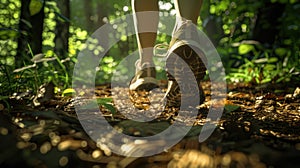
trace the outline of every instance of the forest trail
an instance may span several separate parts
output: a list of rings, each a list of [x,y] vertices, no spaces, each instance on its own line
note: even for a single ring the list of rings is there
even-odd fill
[[[183,167],[189,167],[189,165],[196,165],[204,167],[215,167],[219,166],[226,167],[299,167],[298,159],[300,155],[300,88],[278,87],[274,90],[271,86],[229,85],[227,98],[224,112],[212,136],[202,143],[198,143],[198,136],[205,121],[210,100],[209,95],[209,83],[203,83],[207,99],[206,103],[200,107],[197,119],[190,131],[179,143],[162,153],[153,156],[140,158],[127,158],[113,154],[108,148],[93,141],[84,131],[74,110],[74,105],[79,102],[75,98],[57,97],[36,108],[27,105],[24,100],[11,99],[9,103],[13,107],[8,113],[8,109],[1,109],[0,134],[1,155],[0,165],[8,167],[14,167],[21,164],[27,167],[83,167]],[[154,135],[169,127],[175,120],[187,121],[184,115],[178,118],[172,113],[163,113],[156,119],[145,124],[138,124],[127,119],[118,111],[112,116],[111,112],[101,105],[100,110],[112,126],[122,129],[127,135],[144,136]],[[150,150],[155,147],[159,147],[166,143],[163,139],[151,144],[146,143],[136,144],[132,142],[125,144],[133,151],[141,148]],[[98,86],[95,92],[98,98],[111,98],[111,90],[108,85]],[[124,114],[129,115],[131,110],[126,113],[126,107],[119,104]],[[155,111],[149,111],[148,117],[156,117]],[[127,94],[126,89],[119,88],[118,93]],[[113,135],[108,135],[106,141],[113,140]]]

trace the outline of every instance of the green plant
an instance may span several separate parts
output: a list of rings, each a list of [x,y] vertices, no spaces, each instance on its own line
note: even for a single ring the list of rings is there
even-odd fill
[[[300,68],[295,65],[299,65],[299,61],[292,60],[296,56],[291,56],[292,51],[286,48],[266,49],[259,45],[249,45],[241,44],[238,48],[238,54],[235,56],[237,60],[243,61],[235,68],[230,68],[230,71],[228,72],[227,79],[231,82],[242,82],[258,84],[269,83],[274,83],[295,81],[299,80]],[[249,54],[253,56],[249,57]]]

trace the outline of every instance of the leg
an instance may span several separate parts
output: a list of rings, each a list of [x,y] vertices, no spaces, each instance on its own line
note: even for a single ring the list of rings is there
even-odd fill
[[[158,12],[159,9],[158,4],[158,0],[132,0],[133,11],[135,22],[139,52],[140,56],[140,64],[147,62],[152,64],[153,62],[152,58],[153,54],[153,50],[152,49],[154,46],[156,39],[157,33],[156,33],[158,27],[159,16],[157,12],[150,15],[152,16],[140,14],[139,16],[138,12],[152,11],[156,11]],[[138,33],[142,31],[147,31],[145,30],[149,30],[152,32],[150,32]],[[151,30],[156,30],[155,33]]]
[[[176,24],[174,28],[171,41],[169,45],[169,49],[168,53],[166,66],[168,81],[168,87],[167,92],[165,96],[167,99],[167,106],[172,107],[181,107],[181,99],[183,96],[183,100],[187,100],[194,103],[191,104],[202,104],[205,98],[200,82],[204,78],[206,71],[205,62],[205,56],[201,48],[200,40],[198,35],[198,31],[196,26],[202,4],[202,0],[175,0],[175,6],[177,13],[177,17]],[[194,77],[197,83],[192,83]],[[187,68],[182,61],[184,61],[188,66]],[[192,73],[187,73],[190,69]],[[192,82],[185,82],[190,81]]]
[[[140,59],[136,63],[136,72],[135,77],[131,80],[129,88],[131,91],[144,90],[150,91],[154,88],[158,87],[156,78],[156,73],[155,68],[153,62],[153,49],[156,39],[158,26],[159,16],[158,11],[159,9],[158,4],[158,0],[132,0],[133,11],[136,34],[138,45]]]
[[[197,21],[200,13],[200,11],[202,4],[202,0],[175,0],[175,7],[177,14],[177,16],[183,18],[187,20],[191,20],[195,25],[197,25]]]

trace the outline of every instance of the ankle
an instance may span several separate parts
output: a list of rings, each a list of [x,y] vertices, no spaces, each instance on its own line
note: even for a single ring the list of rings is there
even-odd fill
[[[174,26],[173,34],[175,32],[183,26],[188,27],[190,25],[195,24],[191,21],[193,20],[188,20],[184,18],[180,18],[182,17],[178,18],[177,17],[175,24],[175,28]]]

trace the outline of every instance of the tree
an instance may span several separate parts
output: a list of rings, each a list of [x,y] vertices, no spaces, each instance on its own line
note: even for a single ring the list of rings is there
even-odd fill
[[[86,0],[82,3],[84,3],[84,9],[86,10],[84,10],[86,25],[86,27],[85,27],[87,31],[93,31],[94,24],[91,18],[93,17],[93,11],[92,0]]]
[[[42,53],[42,41],[43,41],[42,37],[44,21],[45,16],[44,11],[45,1],[41,1],[33,0],[32,1],[26,0],[21,0],[21,12],[19,22],[19,27],[20,35],[18,39],[18,46],[16,58],[16,67],[22,67],[24,62],[27,62],[31,59],[28,55],[29,51],[29,47],[31,50],[33,55],[37,54]]]
[[[56,20],[55,41],[55,48],[54,50],[56,54],[62,58],[66,58],[68,53],[69,34],[70,22],[69,20],[70,16],[70,0],[61,0],[57,1],[58,8],[60,9],[60,13]]]
[[[253,31],[253,39],[262,43],[265,43],[272,44],[275,42],[276,36],[278,36],[280,28],[284,25],[280,25],[279,19],[283,14],[285,8],[285,4],[268,2],[265,2],[265,3],[264,7],[259,9],[258,11],[257,18],[254,30]]]

